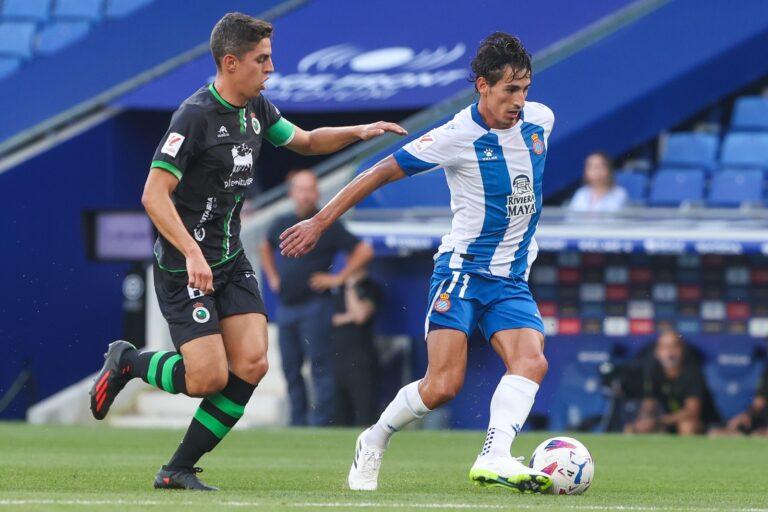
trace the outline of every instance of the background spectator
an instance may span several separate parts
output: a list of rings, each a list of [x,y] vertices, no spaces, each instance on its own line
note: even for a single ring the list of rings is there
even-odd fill
[[[332,321],[334,327],[332,336],[335,357],[337,414],[337,424],[365,426],[375,423],[378,412],[378,357],[374,342],[374,317],[380,301],[380,289],[369,277],[365,270],[361,269],[350,276],[336,295],[335,311]]]
[[[263,267],[270,288],[277,293],[280,301],[277,317],[283,371],[287,381],[291,412],[290,424],[294,426],[330,424],[334,413],[335,381],[333,371],[333,356],[330,337],[334,304],[330,290],[341,285],[354,272],[366,264],[373,256],[372,248],[347,231],[341,223],[334,223],[319,240],[315,250],[298,260],[274,256],[279,244],[279,236],[283,230],[311,216],[318,211],[319,194],[316,177],[311,170],[301,170],[289,175],[289,194],[294,203],[294,212],[277,218],[271,226],[261,252]],[[311,371],[316,400],[309,415],[306,384],[300,372],[306,357],[311,361]],[[339,251],[349,253],[347,265],[336,274],[329,273],[334,258]]]
[[[583,184],[575,193],[569,205],[570,210],[575,211],[611,212],[621,210],[627,202],[627,194],[624,188],[614,183],[612,161],[608,155],[602,152],[593,152],[585,160],[584,169]]]
[[[643,399],[637,419],[625,427],[625,432],[636,433],[647,433],[666,432],[690,435],[702,433],[706,424],[716,420],[717,416],[699,363],[687,353],[685,345],[679,334],[674,331],[665,331],[660,334],[655,345],[654,353],[655,363],[648,366],[643,375]]]

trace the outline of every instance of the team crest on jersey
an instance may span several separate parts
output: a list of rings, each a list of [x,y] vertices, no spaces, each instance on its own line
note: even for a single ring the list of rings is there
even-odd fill
[[[251,123],[253,130],[256,135],[259,135],[261,131],[261,126],[259,121],[254,113],[250,114],[251,119]]]
[[[447,293],[443,293],[439,295],[437,302],[435,302],[434,309],[436,312],[441,313],[447,312],[451,307],[450,295]]]
[[[532,149],[535,154],[539,155],[543,154],[545,149],[543,141],[539,138],[538,134],[534,133],[531,137],[532,143]]]
[[[508,196],[507,207],[507,218],[511,218],[522,215],[530,215],[536,213],[536,203],[535,196],[530,179],[527,175],[521,174],[514,178],[512,185],[512,194]]]

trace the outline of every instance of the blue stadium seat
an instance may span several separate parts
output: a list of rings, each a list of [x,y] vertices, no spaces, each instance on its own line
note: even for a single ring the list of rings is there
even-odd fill
[[[768,169],[768,133],[729,133],[724,140],[721,159],[721,166],[724,168],[753,168]]]
[[[29,22],[4,22],[0,24],[0,56],[11,56],[26,59],[32,57],[32,43],[36,28],[35,23]]]
[[[731,130],[736,131],[768,131],[768,97],[754,96],[739,98],[735,104],[731,122]]]
[[[601,376],[599,369],[600,365],[611,360],[614,347],[612,343],[602,340],[591,340],[581,344],[574,361],[568,364],[561,373],[560,379],[550,411],[549,428],[554,431],[572,430],[587,427],[594,432],[599,430],[599,422],[605,412],[607,401],[602,391]]]
[[[644,174],[633,172],[621,171],[614,174],[615,182],[626,190],[629,200],[633,202],[644,202],[647,196],[648,177]]]
[[[110,18],[117,18],[125,16],[147,5],[151,4],[154,0],[110,0],[107,5],[105,15]]]
[[[52,23],[48,25],[40,32],[38,40],[37,52],[42,55],[49,55],[55,53],[65,47],[82,38],[88,33],[90,26],[88,22],[82,21],[63,21]]]
[[[764,177],[763,172],[756,170],[725,170],[713,176],[710,186],[710,192],[706,203],[711,206],[738,207],[745,203],[752,204],[757,204],[762,202],[764,198]]]
[[[101,8],[102,0],[56,0],[54,11],[54,16],[58,18],[81,19],[79,20],[98,21],[101,17]]]
[[[674,133],[669,136],[664,153],[661,158],[661,165],[665,167],[690,168],[704,168],[711,171],[715,168],[718,145],[718,137],[713,134],[690,132],[692,133]]]
[[[20,59],[3,57],[0,57],[0,79],[2,79],[9,76],[15,72],[19,68],[21,63]]]
[[[10,19],[17,19],[32,20],[36,22],[44,22],[49,19],[51,0],[4,0],[0,12],[3,18]]]
[[[705,175],[704,170],[668,169],[660,169],[652,178],[650,194],[648,203],[653,206],[679,206],[683,203],[702,201],[704,193]]]
[[[762,362],[753,360],[753,352],[749,349],[741,350],[737,347],[728,347],[718,354],[715,359],[705,365],[704,371],[713,399],[722,419],[726,420],[745,410],[753,400],[758,382],[763,369]]]

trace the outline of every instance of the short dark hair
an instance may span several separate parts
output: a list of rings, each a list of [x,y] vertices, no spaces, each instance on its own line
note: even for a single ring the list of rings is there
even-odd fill
[[[472,73],[470,80],[474,82],[481,77],[485,78],[492,87],[504,76],[506,66],[511,66],[515,78],[522,78],[531,74],[531,56],[525,48],[519,38],[503,32],[494,32],[482,41],[471,64]]]
[[[215,25],[210,36],[210,48],[218,69],[224,56],[230,54],[240,58],[262,39],[272,37],[273,26],[268,22],[237,12],[232,12],[224,15]]]

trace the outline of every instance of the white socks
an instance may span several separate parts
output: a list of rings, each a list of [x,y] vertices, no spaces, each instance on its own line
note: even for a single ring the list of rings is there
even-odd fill
[[[392,435],[410,423],[425,416],[430,410],[423,403],[418,390],[419,381],[415,381],[400,389],[393,401],[386,407],[377,423],[367,431],[364,442],[381,450],[386,449],[389,440]]]
[[[510,457],[511,445],[527,418],[533,405],[535,396],[539,388],[538,384],[524,377],[516,375],[505,375],[500,381],[491,400],[489,426],[486,439],[480,454],[480,458],[487,457],[493,458],[500,457]]]

